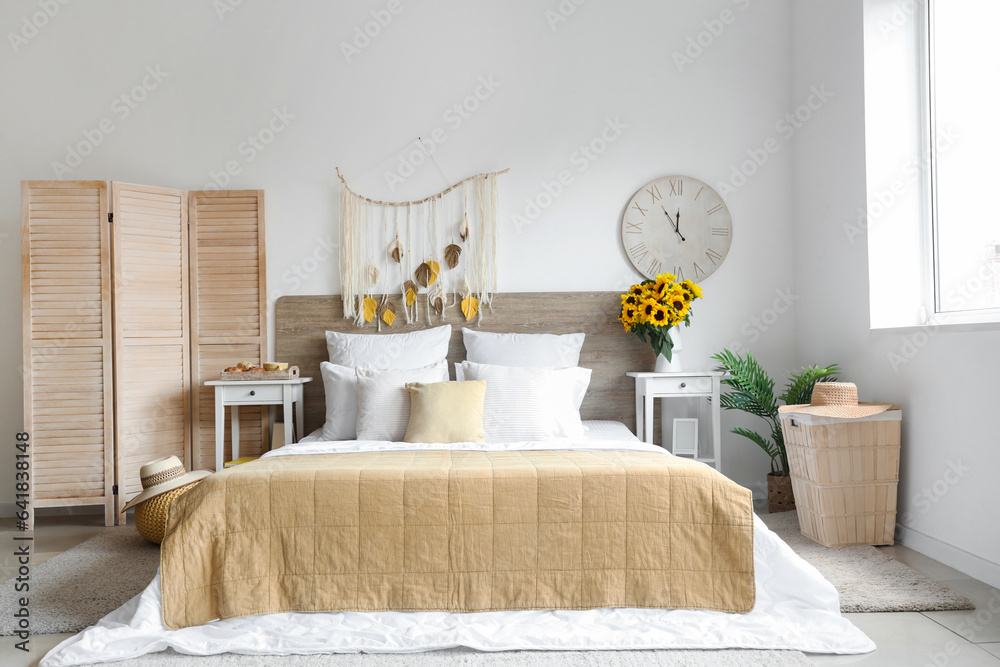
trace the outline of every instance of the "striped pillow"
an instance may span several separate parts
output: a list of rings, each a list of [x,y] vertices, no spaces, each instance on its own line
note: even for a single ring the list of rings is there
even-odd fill
[[[486,380],[486,392],[483,411],[483,427],[486,442],[544,441],[559,438],[581,437],[585,431],[580,416],[578,398],[582,399],[590,380],[591,370],[577,367],[561,369],[541,368],[526,368],[481,364],[465,361],[462,368],[466,380]]]
[[[409,370],[382,370],[358,368],[356,371],[358,390],[357,440],[374,440],[398,442],[403,441],[410,415],[410,396],[405,386],[408,382],[436,383],[449,381],[447,361],[443,359],[439,363],[422,368]]]

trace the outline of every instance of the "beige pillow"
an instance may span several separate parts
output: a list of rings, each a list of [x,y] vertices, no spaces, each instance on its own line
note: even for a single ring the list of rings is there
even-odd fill
[[[411,400],[409,421],[404,438],[404,442],[427,443],[484,442],[483,419],[483,410],[486,388],[486,380],[478,381],[425,383],[411,382],[405,385]]]

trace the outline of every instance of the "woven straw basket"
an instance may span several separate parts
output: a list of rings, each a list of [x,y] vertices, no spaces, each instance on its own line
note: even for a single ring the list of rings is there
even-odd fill
[[[156,496],[139,504],[135,508],[135,521],[138,532],[146,539],[156,544],[161,544],[164,536],[168,509],[174,500],[195,486],[201,480],[177,488]]]
[[[781,413],[781,423],[788,456],[796,507],[802,533],[827,547],[863,544],[892,545],[894,541],[900,450],[901,410],[895,409],[861,419],[842,419],[797,413]]]

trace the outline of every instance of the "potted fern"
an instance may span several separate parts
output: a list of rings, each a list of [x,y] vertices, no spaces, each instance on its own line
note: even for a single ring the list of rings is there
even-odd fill
[[[789,465],[778,413],[778,399],[789,405],[810,403],[813,385],[822,381],[836,381],[839,367],[835,364],[826,367],[808,366],[790,374],[784,393],[776,399],[774,395],[774,381],[749,351],[744,357],[725,349],[711,357],[720,364],[715,370],[727,372],[721,383],[732,389],[721,395],[721,407],[730,410],[740,410],[759,417],[767,421],[771,431],[769,438],[749,429],[738,427],[733,428],[732,432],[747,438],[762,448],[771,459],[771,471],[768,476],[768,489],[769,511],[773,513],[795,509],[789,472]]]

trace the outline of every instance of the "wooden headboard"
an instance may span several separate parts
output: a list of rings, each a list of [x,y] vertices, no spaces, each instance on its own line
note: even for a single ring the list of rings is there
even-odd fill
[[[505,293],[494,296],[493,312],[485,311],[481,330],[508,333],[565,333],[584,332],[586,336],[579,364],[593,370],[591,384],[581,410],[583,419],[609,419],[621,421],[634,430],[635,424],[634,381],[624,374],[629,370],[652,370],[654,359],[651,347],[625,331],[618,320],[620,300],[617,292],[548,292],[544,293]],[[275,304],[276,360],[298,365],[302,375],[312,377],[313,381],[305,385],[305,433],[322,426],[325,419],[325,401],[319,363],[328,360],[325,337],[326,330],[377,334],[374,323],[359,328],[343,317],[342,300],[339,295],[326,296],[283,296]],[[445,311],[444,323],[452,323],[453,329],[448,359],[450,366],[465,359],[461,328],[468,325],[456,306]],[[394,326],[382,326],[382,333],[401,333],[440,325],[439,317],[434,315],[429,326],[425,314],[426,301],[420,296],[420,322],[407,324],[400,308]],[[392,301],[399,305],[399,296]]]

